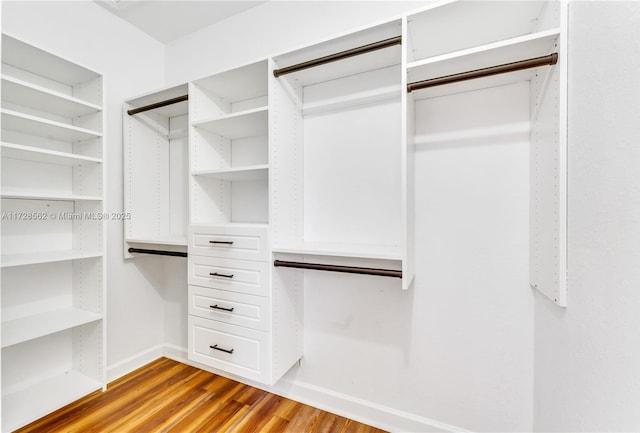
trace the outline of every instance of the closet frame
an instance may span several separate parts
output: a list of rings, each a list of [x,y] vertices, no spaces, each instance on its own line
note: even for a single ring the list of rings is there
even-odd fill
[[[426,120],[416,118],[416,105],[422,100],[522,82],[530,83],[531,122],[530,127],[530,275],[531,285],[563,307],[566,303],[567,5],[565,1],[509,2],[470,2],[445,0],[296,49],[211,74],[179,87],[182,92],[188,86],[189,170],[180,174],[188,182],[188,219],[186,240],[179,244],[188,248],[189,333],[188,356],[196,365],[272,385],[302,356],[303,298],[306,273],[329,271],[357,274],[349,278],[395,278],[398,289],[413,289],[415,270],[415,205],[414,201],[416,125]],[[200,336],[208,326],[217,333],[240,332],[261,347],[258,364],[236,365],[211,355],[228,356],[224,345],[202,343]],[[266,310],[268,319],[257,324],[247,317],[239,322],[226,312],[208,310],[202,303],[208,296],[231,303],[250,302]],[[177,96],[175,89],[155,92],[148,103]],[[160,254],[174,255],[173,243],[158,241]],[[414,83],[434,79],[447,85],[412,88]],[[126,246],[139,253],[154,245],[134,245],[130,238]],[[468,25],[470,32],[456,33],[455,29]],[[486,24],[482,29],[471,26],[480,19]],[[260,275],[258,280],[247,279],[252,272]],[[125,162],[125,180],[132,162]],[[351,190],[363,192],[362,196],[349,195]]]

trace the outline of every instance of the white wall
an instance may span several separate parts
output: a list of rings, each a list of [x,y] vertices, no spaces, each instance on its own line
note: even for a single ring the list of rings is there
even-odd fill
[[[439,422],[476,431],[530,431],[533,427],[533,295],[528,283],[528,86],[522,85],[420,103],[417,111],[420,118],[440,117],[431,125],[442,125],[454,131],[464,128],[512,129],[514,124],[522,131],[516,137],[498,134],[485,141],[464,140],[418,146],[416,157],[416,274],[415,289],[403,293],[396,281],[382,278],[307,272],[305,279],[305,345],[302,365],[294,367],[276,387],[279,392],[384,426],[408,430],[449,428]],[[417,6],[393,2],[270,2],[166,45],[167,84],[176,84],[327,38],[396,14]],[[444,131],[431,130],[422,124],[420,135]]]
[[[122,103],[124,99],[163,86],[164,46],[91,1],[55,2],[2,1],[2,31],[20,39],[103,74],[106,94],[106,138],[107,195],[106,208],[109,212],[122,211]],[[135,354],[164,342],[164,274],[172,270],[158,266],[158,262],[146,257],[124,263],[123,258],[123,229],[121,221],[109,221],[107,225],[107,252],[108,280],[107,311],[107,364],[111,366]]]
[[[535,427],[537,431],[640,431],[640,154],[638,120],[638,102],[640,98],[640,2],[577,2],[570,5],[569,140],[568,305],[566,310],[558,308],[542,296],[535,296]]]

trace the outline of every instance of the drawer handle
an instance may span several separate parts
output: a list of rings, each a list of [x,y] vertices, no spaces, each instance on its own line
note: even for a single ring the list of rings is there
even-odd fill
[[[224,352],[229,354],[233,354],[234,350],[233,348],[231,349],[225,349],[217,346],[219,345],[216,344],[212,346],[211,345],[209,346],[212,350],[213,349]]]
[[[209,275],[212,276],[214,276],[228,278],[233,278],[234,275],[232,274],[221,274],[217,272],[216,272],[211,273],[210,271]]]
[[[233,312],[234,311],[234,307],[229,308],[221,307],[216,304],[217,305],[210,305],[210,308],[213,309],[221,310],[229,312]]]
[[[231,241],[225,241],[209,240],[209,243],[212,244],[222,244],[231,245],[235,242]]]

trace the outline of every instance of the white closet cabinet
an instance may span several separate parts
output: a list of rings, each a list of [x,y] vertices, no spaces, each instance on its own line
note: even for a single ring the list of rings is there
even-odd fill
[[[402,32],[401,19],[336,38],[313,46],[275,57],[270,78],[270,115],[274,124],[271,155],[273,204],[272,208],[273,250],[279,260],[319,264],[387,269],[402,272],[402,288],[409,288],[413,280],[413,249],[408,239],[413,239],[412,206],[412,157],[403,138],[404,101],[402,55],[400,40]],[[348,58],[290,72],[289,67],[382,41],[395,41],[387,47]],[[294,278],[295,269],[276,269],[277,278]]]
[[[188,245],[189,321],[189,359],[211,367],[264,383],[273,384],[302,356],[301,294],[295,288],[281,288],[271,284],[271,252],[269,219],[270,143],[274,127],[271,118],[267,60],[258,62],[197,80],[190,85],[190,220]]]
[[[567,261],[566,257],[567,155],[567,53],[566,45],[567,9],[566,2],[550,1],[504,2],[498,1],[450,1],[436,3],[407,17],[407,79],[410,87],[415,83],[429,80],[430,85],[442,77],[538,58],[550,63],[541,66],[427,87],[409,92],[407,109],[411,112],[424,113],[434,98],[458,98],[462,95],[517,83],[528,83],[529,122],[528,129],[530,152],[530,284],[561,306],[566,306],[566,285]],[[415,131],[434,130],[428,127],[429,118],[416,114],[408,117],[407,137],[417,145],[439,144],[444,146],[466,138],[480,140],[500,139],[517,132],[506,118],[503,123],[496,123],[491,130],[479,128],[474,123],[475,119],[469,118],[466,124],[458,119],[456,130],[442,129],[439,133],[415,134]],[[501,101],[491,100],[486,105],[497,104]]]
[[[103,96],[101,75],[3,34],[2,39],[2,259],[2,431],[12,430],[105,385],[105,267],[104,258],[105,238],[104,175]]]
[[[129,99],[125,103],[123,112],[124,174],[124,202],[125,257],[132,257],[128,248],[176,250],[186,246],[188,218],[188,118],[187,85],[181,85]],[[162,103],[175,100],[180,101],[166,105]]]

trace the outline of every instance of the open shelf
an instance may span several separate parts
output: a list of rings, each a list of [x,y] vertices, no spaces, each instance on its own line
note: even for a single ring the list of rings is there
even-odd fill
[[[192,120],[197,121],[204,119],[216,112],[234,113],[248,108],[247,103],[256,107],[255,103],[266,98],[267,92],[267,61],[262,61],[228,71],[221,72],[194,82],[195,97],[198,101],[193,105]]]
[[[80,398],[89,393],[102,388],[102,383],[87,376],[77,371],[72,370],[47,379],[27,387],[2,396],[3,418],[2,431],[11,431]]]
[[[59,115],[70,118],[80,117],[88,114],[100,111],[102,107],[62,93],[61,93],[15,78],[6,75],[2,75],[2,95],[3,101]]]
[[[59,165],[74,166],[90,163],[102,163],[102,159],[65,152],[56,151],[29,146],[11,143],[0,143],[1,157],[7,158]]]
[[[473,1],[449,1],[436,3],[427,7],[421,12],[408,16],[408,28],[409,40],[407,45],[411,48],[409,60],[419,60],[494,42],[501,41],[558,26],[557,22],[540,22],[539,18],[548,6],[545,1],[520,1],[516,2],[502,1],[477,2]],[[450,25],[455,21],[455,26]]]
[[[8,321],[2,323],[2,348],[7,347],[64,330],[69,329],[102,319],[100,314],[75,308],[66,308],[64,309],[56,310]]]
[[[3,34],[2,41],[2,59],[3,63],[11,65],[20,69],[52,80],[66,85],[72,87],[78,84],[88,82],[100,78],[100,75],[95,72],[40,49]]]
[[[129,243],[136,243],[151,244],[164,245],[187,246],[187,241],[186,236],[159,236],[157,237],[146,237],[126,238],[125,241]]]
[[[91,196],[72,194],[66,194],[43,192],[12,191],[2,191],[1,196],[4,199],[16,199],[39,200],[68,201],[102,201],[102,196]]]
[[[293,81],[299,86],[303,87],[334,80],[384,68],[395,65],[399,65],[401,61],[401,44],[390,47],[295,72],[278,78]],[[333,39],[333,40],[275,57],[274,60],[278,68],[287,67],[344,51],[396,37],[401,36],[401,21],[397,20],[392,22]]]
[[[262,180],[266,180],[268,177],[268,164],[260,165],[214,170],[206,170],[194,172],[191,174],[194,176],[199,176],[219,179],[227,181],[241,181]]]
[[[275,253],[326,256],[371,259],[402,261],[403,258],[399,246],[386,246],[362,244],[346,244],[315,242],[307,242],[303,244],[281,245],[275,246],[271,249]]]
[[[504,41],[494,42],[413,62],[407,65],[408,81],[409,83],[488,67],[547,55],[553,51],[560,32],[558,28],[543,31],[514,38]],[[535,73],[536,69],[530,69],[481,79],[468,81],[416,91],[417,98],[440,96],[494,86],[519,81],[529,80]]]
[[[191,123],[194,126],[221,136],[232,139],[264,135],[268,134],[268,107],[264,106],[223,116],[220,116]]]
[[[184,84],[152,92],[135,97],[126,101],[129,109],[133,109],[182,96],[187,95],[188,93],[188,86]],[[173,104],[162,107],[156,108],[148,112],[144,112],[139,114],[135,114],[134,116],[142,115],[143,116],[148,113],[152,113],[159,114],[166,117],[173,117],[188,114],[188,101],[183,101],[178,103]]]
[[[3,268],[15,266],[19,266],[35,264],[56,262],[82,259],[89,258],[103,257],[102,251],[98,250],[58,250],[54,251],[50,251],[26,253],[14,254],[2,254],[0,264]]]
[[[70,125],[7,109],[2,109],[2,128],[26,134],[35,135],[46,138],[50,138],[62,141],[71,142],[79,141],[93,138],[102,137],[102,133],[95,131]]]

